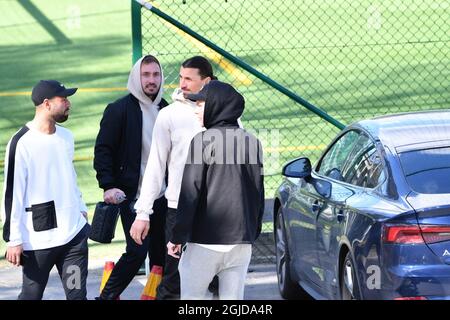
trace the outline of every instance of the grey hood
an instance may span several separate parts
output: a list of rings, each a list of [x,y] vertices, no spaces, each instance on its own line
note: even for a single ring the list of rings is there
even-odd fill
[[[142,59],[145,57],[142,57],[136,62],[130,72],[128,80],[127,88],[130,93],[139,100],[141,108],[144,107],[148,107],[152,105],[158,105],[162,99],[164,82],[164,76],[162,66],[160,66],[161,72],[161,84],[160,89],[154,101],[151,100],[144,92],[142,88],[140,76],[140,70]]]

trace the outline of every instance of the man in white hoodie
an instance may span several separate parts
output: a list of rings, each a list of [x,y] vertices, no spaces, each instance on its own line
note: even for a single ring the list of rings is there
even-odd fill
[[[126,239],[126,251],[116,264],[98,299],[103,300],[116,300],[140,269],[148,253],[150,258],[150,268],[154,265],[164,266],[165,260],[165,253],[164,222],[167,209],[167,202],[163,195],[164,187],[164,177],[161,187],[152,204],[154,213],[151,220],[155,227],[148,237],[143,237],[141,242],[137,243],[130,237],[130,230],[136,215],[133,209],[134,203],[141,192],[141,185],[152,143],[152,133],[156,118],[160,110],[167,106],[167,102],[162,98],[164,78],[162,69],[158,60],[153,56],[147,55],[136,62],[130,73],[127,86],[129,94],[108,105],[105,110],[100,125],[100,129],[96,140],[94,164],[100,188],[104,189],[104,202],[120,205],[120,215]]]
[[[176,212],[181,185],[182,176],[188,153],[191,140],[195,135],[203,130],[195,114],[196,103],[184,98],[186,94],[198,93],[210,80],[215,79],[212,67],[208,60],[200,56],[195,56],[185,61],[180,68],[180,88],[176,89],[172,96],[174,102],[162,110],[157,117],[153,133],[152,144],[148,162],[145,172],[140,195],[135,205],[137,216],[130,232],[133,239],[139,244],[150,230],[149,217],[154,215],[154,202],[159,196],[164,187],[164,182],[166,167],[168,171],[168,183],[165,193],[168,203],[168,209],[166,219],[166,240],[170,239],[172,235],[172,229],[176,221]],[[180,290],[180,280],[178,270],[178,259],[167,255],[162,281],[157,290],[157,299],[174,299],[179,298]],[[152,223],[150,233],[155,231],[156,225]]]

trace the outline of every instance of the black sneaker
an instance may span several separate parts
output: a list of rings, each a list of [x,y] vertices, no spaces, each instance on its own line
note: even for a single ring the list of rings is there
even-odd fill
[[[211,282],[208,287],[208,289],[213,295],[218,296],[219,292],[219,279],[217,275],[216,275]]]

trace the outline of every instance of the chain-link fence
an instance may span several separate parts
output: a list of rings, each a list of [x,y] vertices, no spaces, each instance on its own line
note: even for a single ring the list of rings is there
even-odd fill
[[[167,0],[148,2],[152,5],[297,94],[345,125],[361,119],[396,112],[449,108],[450,104],[450,2],[427,0],[377,0],[276,0],[272,1],[254,0]],[[177,87],[180,64],[191,56],[202,55],[210,59],[220,80],[232,83],[246,98],[246,109],[242,119],[245,128],[255,132],[265,147],[266,198],[271,199],[281,179],[279,170],[285,161],[302,155],[307,156],[314,162],[339,129],[314,114],[251,74],[241,69],[209,48],[148,10],[141,8],[142,52],[156,54],[162,62],[168,87],[166,96],[170,101],[171,88]],[[254,260],[273,261],[273,250],[270,243],[271,237],[263,235],[255,251]],[[269,234],[272,230],[270,200],[266,206],[267,215],[263,230]]]

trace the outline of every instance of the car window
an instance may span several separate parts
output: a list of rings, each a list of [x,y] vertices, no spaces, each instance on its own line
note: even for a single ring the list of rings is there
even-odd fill
[[[407,181],[411,188],[418,193],[431,194],[435,194],[450,193],[450,147],[443,147],[439,148],[432,148],[421,150],[416,150],[407,152],[399,153],[400,161]]]
[[[350,154],[349,153],[348,161],[344,168],[342,173],[345,182],[358,186],[368,188],[373,188],[375,187],[384,180],[384,176],[383,163],[374,143],[370,139],[367,135],[361,134]]]
[[[348,155],[351,151],[355,144],[359,136],[358,132],[352,130],[346,133],[338,139],[322,158],[318,166],[317,171],[318,173],[331,178],[337,180],[343,181],[342,170],[346,159]]]

